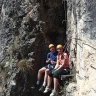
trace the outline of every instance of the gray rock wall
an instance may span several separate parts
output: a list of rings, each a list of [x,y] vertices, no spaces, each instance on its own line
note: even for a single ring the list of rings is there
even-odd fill
[[[65,22],[61,22],[64,20],[64,8],[62,2],[62,0],[56,0],[54,3],[54,0],[6,0],[0,0],[0,70],[3,80],[2,78],[3,92],[3,96],[34,96],[32,95],[36,96],[41,96],[43,95],[38,92],[39,91],[32,91],[33,84],[35,86],[38,69],[42,67],[45,63],[46,53],[49,52],[48,45],[51,43],[57,44],[59,43],[64,44],[66,38],[65,29],[64,24],[65,26]]]
[[[42,65],[37,66],[37,64],[39,64],[40,60],[42,63],[42,59],[38,58],[38,57],[37,52],[44,60],[44,55],[45,53],[43,52],[44,48],[43,48],[39,51],[37,47],[43,43],[44,43],[44,40],[40,30],[39,14],[38,9],[40,5],[33,0],[10,0],[3,0],[0,7],[1,8],[0,19],[0,66],[4,66],[0,70],[2,77],[2,84],[3,90],[2,95],[4,96],[8,96],[13,95],[20,94],[24,96],[23,93],[24,88],[26,88],[26,82],[27,77],[23,75],[25,75],[26,74],[21,74],[19,69],[18,62],[23,59],[24,60],[26,59],[31,62],[31,66],[29,67],[33,67],[33,63],[36,71]],[[27,82],[31,82],[35,80],[33,79],[32,78],[33,74],[36,74],[36,72],[33,73],[31,69],[30,72],[32,72],[31,76],[28,71],[28,73],[30,80],[28,81]],[[34,63],[34,58],[36,58],[37,56],[38,60],[35,61],[36,62],[34,65],[33,61]],[[12,83],[16,83],[19,87],[13,86]],[[31,53],[35,53],[36,54],[35,56]],[[30,89],[32,85],[33,84],[30,84]],[[18,81],[23,83],[19,83],[18,85]],[[19,76],[17,74],[20,74],[20,79]],[[36,39],[39,38],[39,40]],[[42,43],[39,43],[41,42],[42,40]],[[20,88],[21,86],[21,89],[18,89]],[[27,75],[27,70],[26,73]],[[18,79],[19,77],[19,81]],[[21,81],[22,80],[24,81]]]
[[[74,65],[76,68],[76,82],[69,84],[68,88],[67,89],[67,96],[95,96],[96,94],[96,87],[95,89],[96,83],[95,85],[96,79],[96,27],[95,22],[96,16],[96,1],[94,0],[68,0],[68,14],[67,12],[68,18],[68,24],[67,35],[69,40],[71,37],[70,50],[70,59],[73,63],[74,61]]]

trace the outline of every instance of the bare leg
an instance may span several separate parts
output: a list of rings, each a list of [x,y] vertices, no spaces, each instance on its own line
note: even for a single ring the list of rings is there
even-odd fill
[[[48,81],[47,85],[50,89],[52,81],[52,77],[48,76]]]
[[[48,75],[48,74],[50,70],[48,69],[46,69],[45,72],[44,81],[42,86],[46,87],[47,80],[48,78],[47,79]]]
[[[48,77],[47,79],[48,75],[48,74],[50,70],[48,69],[45,70],[44,82],[47,82]]]
[[[54,90],[57,90],[58,86],[59,83],[57,78],[54,78]]]
[[[42,76],[42,73],[44,73],[46,69],[47,68],[42,67],[44,68],[42,68],[38,71],[38,75],[37,80],[40,81]]]

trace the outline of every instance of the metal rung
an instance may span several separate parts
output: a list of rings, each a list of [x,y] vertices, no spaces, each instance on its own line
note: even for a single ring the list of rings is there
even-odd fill
[[[74,75],[75,74],[71,74],[69,75],[61,75],[61,80],[63,80],[63,78],[68,77],[73,77]]]

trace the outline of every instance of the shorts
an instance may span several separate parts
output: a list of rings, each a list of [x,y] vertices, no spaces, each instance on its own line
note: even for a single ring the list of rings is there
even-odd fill
[[[49,64],[43,67],[45,67],[45,68],[50,70],[50,71],[54,69],[55,65]]]

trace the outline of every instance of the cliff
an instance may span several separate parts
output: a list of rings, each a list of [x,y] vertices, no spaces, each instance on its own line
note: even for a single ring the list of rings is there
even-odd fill
[[[70,58],[71,62],[73,62],[76,69],[76,73],[75,71],[76,77],[76,82],[69,84],[69,86],[67,88],[67,96],[95,96],[96,94],[96,87],[95,89],[96,83],[95,84],[96,80],[96,29],[95,22],[96,18],[95,14],[96,12],[95,8],[96,10],[95,4],[96,6],[96,1],[94,0],[68,0],[67,4],[68,4],[67,18],[69,18],[67,27],[68,25],[67,34],[69,40],[71,37],[70,50]]]
[[[48,45],[53,42],[56,46],[59,43],[64,44],[66,40],[66,22],[61,22],[65,19],[65,15],[64,13],[65,11],[62,2],[62,0],[56,0],[54,3],[54,0],[17,0],[0,0],[0,48],[0,61],[1,81],[1,89],[2,96],[33,96],[31,95],[37,96],[41,94],[36,91],[34,94],[33,86],[36,82],[36,80],[38,69],[42,67],[45,63],[46,54],[49,50],[48,49]]]
[[[70,64],[74,65],[73,66],[72,74],[75,74],[74,78],[71,82],[66,89],[66,96],[95,96],[96,94],[96,87],[95,89],[96,83],[96,49],[96,29],[95,22],[96,18],[95,14],[96,12],[95,8],[96,2],[95,0],[66,0],[68,1],[62,0],[9,0],[0,0],[0,94],[3,96],[44,96],[44,94],[39,93],[36,89],[35,91],[33,86],[36,82],[36,80],[38,69],[42,67],[45,63],[46,54],[49,50],[48,51],[48,46],[50,43],[54,43],[56,45],[60,43],[64,45],[66,41],[69,41],[67,45],[67,50],[69,54]]]

